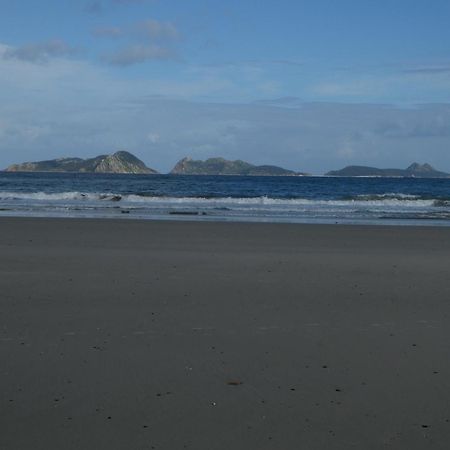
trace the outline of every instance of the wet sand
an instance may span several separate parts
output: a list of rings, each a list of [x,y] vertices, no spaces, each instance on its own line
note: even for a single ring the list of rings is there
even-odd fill
[[[0,223],[0,449],[192,449],[196,450],[327,449],[447,449],[450,441],[450,228],[435,228],[216,223],[1,218]]]

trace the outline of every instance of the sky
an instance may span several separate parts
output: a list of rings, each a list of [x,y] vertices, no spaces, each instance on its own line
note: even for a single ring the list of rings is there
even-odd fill
[[[405,168],[413,161],[429,163],[450,173],[450,2],[446,0],[220,0],[0,0],[0,169],[13,163],[71,156],[90,157],[119,150],[129,150],[156,170],[167,172],[185,155],[198,159],[219,156],[262,164],[274,164],[295,170],[318,174],[350,164]]]

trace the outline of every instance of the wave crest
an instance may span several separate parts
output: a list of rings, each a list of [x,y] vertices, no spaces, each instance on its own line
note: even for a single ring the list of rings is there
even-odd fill
[[[371,207],[394,206],[425,206],[450,207],[450,199],[428,199],[415,195],[399,193],[371,194],[358,195],[350,198],[332,199],[288,198],[280,198],[264,196],[252,197],[213,197],[209,196],[195,197],[182,196],[184,197],[153,195],[148,193],[122,194],[111,192],[74,192],[49,193],[45,192],[22,192],[18,193],[12,192],[0,192],[0,201],[51,202],[78,202],[118,202],[130,204],[152,205],[163,204],[195,204],[201,206],[225,207],[234,206],[279,206],[283,207],[294,206],[352,206]]]
[[[420,196],[411,194],[397,193],[385,193],[381,194],[362,194],[349,198],[352,199],[362,201],[373,201],[394,200],[403,201],[420,200],[424,200],[424,198]]]

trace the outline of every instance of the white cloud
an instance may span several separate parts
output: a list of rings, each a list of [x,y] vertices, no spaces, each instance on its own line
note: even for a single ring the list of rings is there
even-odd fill
[[[173,60],[178,59],[178,50],[176,46],[176,42],[181,35],[175,25],[171,22],[158,21],[154,19],[148,19],[126,27],[115,27],[117,26],[98,27],[93,30],[93,35],[97,37],[110,38],[126,38],[127,44],[103,56],[102,60],[111,64],[123,67],[156,60]]]
[[[161,139],[159,134],[155,132],[151,132],[153,133],[148,133],[147,138],[150,143],[155,144],[159,142],[160,142]]]
[[[174,23],[166,21],[160,21],[151,18],[135,23],[130,26],[121,27],[117,26],[98,26],[93,31],[93,35],[97,37],[107,37],[111,38],[124,37],[137,40],[139,42],[165,42],[175,41],[180,38],[180,32]]]
[[[97,37],[117,38],[120,37],[124,36],[124,31],[122,28],[118,27],[97,27],[93,30],[92,34]]]
[[[84,11],[90,14],[100,14],[104,12],[112,6],[116,5],[120,5],[124,6],[128,5],[139,4],[147,2],[151,2],[154,0],[103,0],[105,1],[99,0],[90,0],[85,3],[84,7]]]
[[[168,22],[158,21],[154,19],[147,19],[137,25],[138,30],[146,37],[152,40],[175,40],[179,38],[179,32],[176,26],[172,22]]]
[[[44,42],[27,44],[19,47],[10,47],[3,51],[2,57],[5,59],[16,59],[33,63],[45,63],[51,58],[60,57],[64,57],[72,55],[76,52],[76,50],[63,41],[58,39],[57,39]]]
[[[111,64],[119,66],[128,66],[149,61],[160,60],[172,60],[176,59],[176,55],[172,49],[154,44],[132,44],[103,57],[105,61]]]

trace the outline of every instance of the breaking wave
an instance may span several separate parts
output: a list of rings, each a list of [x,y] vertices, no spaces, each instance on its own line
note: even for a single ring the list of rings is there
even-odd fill
[[[421,196],[409,194],[399,193],[385,193],[383,194],[361,194],[349,198],[352,199],[362,201],[377,201],[392,200],[405,201],[418,200],[423,199]]]
[[[50,193],[42,192],[0,192],[0,201],[26,201],[49,202],[115,202],[149,204],[172,203],[177,204],[190,203],[196,203],[200,205],[240,205],[293,206],[297,205],[302,206],[311,205],[348,206],[361,204],[361,206],[394,206],[398,205],[407,206],[423,206],[450,207],[450,199],[434,198],[425,198],[416,195],[396,193],[376,194],[365,194],[347,198],[335,199],[281,198],[264,196],[252,197],[210,197],[174,197],[145,194],[122,194],[109,192],[97,193],[71,192]]]

